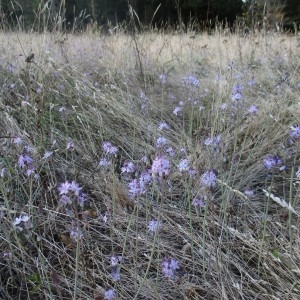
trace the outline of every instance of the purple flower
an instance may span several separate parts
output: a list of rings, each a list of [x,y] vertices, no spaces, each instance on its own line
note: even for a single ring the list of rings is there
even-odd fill
[[[277,166],[281,165],[282,163],[282,161],[279,156],[266,156],[268,157],[264,158],[263,163],[266,169],[270,170]]]
[[[159,77],[161,82],[164,86],[167,82],[167,74],[160,74],[160,75]]]
[[[127,162],[124,162],[123,167],[121,169],[121,173],[133,173],[135,170],[135,166],[133,162],[131,161]]]
[[[111,271],[111,275],[114,281],[119,281],[120,279],[120,267],[118,266],[114,266],[116,267],[113,267]]]
[[[241,93],[237,93],[232,96],[232,101],[236,102],[242,99],[242,94]]]
[[[244,191],[244,195],[249,198],[251,198],[255,195],[254,194],[253,190],[250,190],[248,189]]]
[[[188,171],[190,167],[189,164],[190,163],[189,159],[182,159],[177,165],[178,168],[180,172]]]
[[[138,179],[136,179],[132,180],[132,181],[128,183],[129,193],[132,197],[135,197],[140,195],[144,192],[143,191],[141,188],[140,183]]]
[[[157,148],[161,148],[168,144],[168,142],[166,138],[164,137],[161,137],[157,138],[156,142],[156,146]]]
[[[53,151],[45,151],[43,158],[44,159],[46,159],[53,155]]]
[[[58,189],[60,193],[60,195],[67,194],[69,191],[70,184],[67,180],[66,182],[62,183]]]
[[[116,266],[123,261],[123,260],[122,256],[111,256],[110,260],[111,264],[112,267]]]
[[[236,102],[237,101],[241,100],[242,98],[243,87],[242,86],[240,83],[237,83],[234,87],[232,91],[232,101]]]
[[[174,279],[175,278],[175,274],[176,270],[180,269],[179,264],[179,263],[176,259],[172,258],[164,258],[161,265],[162,267],[162,272],[164,275],[166,277]]]
[[[104,296],[104,300],[112,300],[116,297],[116,293],[114,289],[107,289],[109,290],[105,291]]]
[[[35,168],[33,167],[29,167],[26,171],[25,173],[27,177],[28,175],[28,177],[33,174],[34,175],[36,175]]]
[[[300,167],[298,167],[298,172],[297,170],[296,175],[297,179],[300,179]]]
[[[111,164],[111,160],[110,162],[107,158],[101,158],[99,162],[99,166],[107,167],[108,166]]]
[[[153,233],[158,229],[161,227],[161,223],[154,219],[150,221],[149,220],[148,227],[148,231],[152,232]]]
[[[199,80],[194,77],[195,76],[189,75],[191,76],[185,76],[182,81],[183,85],[188,86],[193,86],[198,87],[200,84]]]
[[[177,116],[178,114],[182,109],[182,107],[175,107],[174,111],[173,109],[173,114]]]
[[[200,182],[200,183],[205,186],[208,187],[214,187],[217,183],[217,177],[215,173],[216,172],[210,171],[205,172],[201,177]]]
[[[70,232],[70,236],[73,240],[78,241],[82,239],[83,238],[83,234],[81,230],[78,228],[73,228]]]
[[[193,205],[196,207],[198,206],[202,208],[205,207],[204,197],[201,195],[199,195],[193,199],[192,204]]]
[[[20,155],[18,159],[18,165],[22,168],[26,168],[24,167],[29,166],[33,163],[33,159],[26,154],[24,155]]]
[[[221,135],[217,135],[217,136],[205,139],[204,144],[207,146],[213,146],[215,151],[216,150],[219,148],[219,147],[221,143]]]
[[[82,208],[87,200],[87,195],[84,193],[80,192],[78,196],[77,197],[78,204],[79,204]]]
[[[26,215],[21,215],[20,217],[16,217],[13,223],[14,226],[18,225],[24,222],[24,223],[29,221],[30,219],[30,217]]]
[[[248,109],[248,112],[252,114],[256,114],[258,111],[258,110],[257,106],[253,105]]]
[[[171,170],[171,166],[170,161],[162,156],[157,156],[153,161],[151,170],[154,177],[161,177],[169,175]]]
[[[118,148],[114,146],[109,142],[103,142],[102,144],[102,148],[105,153],[107,154],[111,154],[116,155],[117,151],[118,153]]]
[[[139,182],[140,190],[144,193],[146,190],[148,184],[151,183],[152,179],[151,172],[151,170],[147,170],[142,172],[139,178]]]
[[[60,196],[59,203],[63,206],[69,204],[73,203],[72,202],[71,198],[65,194],[64,194]]]
[[[228,106],[228,104],[226,103],[222,103],[220,106],[221,110],[226,110]]]
[[[175,153],[172,147],[168,147],[165,151],[170,157],[174,157],[175,155]]]
[[[290,133],[289,133],[292,138],[297,139],[300,137],[300,125],[295,125],[297,126],[291,126],[291,129]]]
[[[71,141],[70,140],[67,144],[66,149],[69,150],[74,150],[75,146],[73,142]]]
[[[160,131],[166,129],[166,130],[170,129],[170,126],[165,122],[160,122],[158,128]]]
[[[16,137],[13,139],[13,143],[17,145],[18,146],[20,146],[23,142],[22,138],[20,137]]]
[[[69,185],[69,190],[73,192],[74,192],[75,196],[78,196],[82,188],[80,188],[78,184],[74,181],[72,181]]]

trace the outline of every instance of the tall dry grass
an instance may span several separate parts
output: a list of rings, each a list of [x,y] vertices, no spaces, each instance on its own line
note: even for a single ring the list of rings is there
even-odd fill
[[[20,33],[0,33],[0,172],[0,298],[5,299],[298,299],[300,278],[299,201],[299,131],[299,42],[296,36],[274,35],[241,37],[237,35],[186,35],[147,33],[133,37],[119,33],[106,37],[89,32],[81,35],[31,34]],[[154,165],[161,157],[169,162],[162,174],[157,174]],[[206,185],[202,175],[212,171],[218,178],[212,186]],[[118,150],[115,155],[106,153],[102,142],[111,142]],[[142,175],[150,170],[149,181],[143,190],[138,184]],[[123,166],[132,161],[136,167],[133,173],[127,173]],[[172,260],[178,262],[178,268],[169,266],[169,277],[164,266]],[[158,221],[157,230],[151,231],[150,221]],[[107,167],[98,164],[104,157],[109,163]],[[73,183],[65,193],[61,184]],[[161,73],[167,75],[165,83],[160,80]],[[188,167],[179,167],[185,158]],[[24,60],[34,52],[34,60]],[[196,206],[195,198],[201,199],[201,205]],[[169,128],[158,127],[165,121]],[[69,202],[64,202],[63,196],[69,197]]]

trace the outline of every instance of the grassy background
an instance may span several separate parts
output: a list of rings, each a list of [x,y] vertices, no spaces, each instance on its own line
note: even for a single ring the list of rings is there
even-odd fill
[[[265,299],[299,299],[300,291],[299,187],[296,173],[299,166],[299,136],[291,136],[294,126],[300,123],[299,39],[295,36],[275,35],[252,35],[245,37],[237,35],[183,35],[156,33],[128,36],[120,33],[110,36],[101,36],[88,32],[82,35],[38,34],[0,33],[0,224],[0,299]],[[155,175],[143,194],[133,197],[129,191],[129,183],[153,166],[155,159],[162,156],[170,161],[170,173],[158,179]],[[83,206],[72,204],[62,205],[59,186],[66,181],[78,183],[87,198]],[[162,261],[175,258],[180,266],[169,279],[162,271]],[[217,174],[217,184],[213,187],[203,186],[203,173],[212,170]],[[119,149],[116,156],[105,154],[102,145],[107,140]],[[263,161],[270,156],[280,158],[282,163],[267,169]],[[122,166],[131,160],[137,168],[130,174],[122,173]],[[178,170],[178,162],[188,158],[191,172]],[[154,233],[147,228],[150,220],[159,220],[160,226]],[[242,100],[232,101],[238,83],[242,88]],[[206,146],[208,139],[221,135],[220,145]],[[182,83],[188,75],[200,81],[197,86]],[[193,206],[193,198],[203,195],[204,207]],[[20,155],[28,155],[33,160],[20,167]],[[98,161],[105,156],[111,162],[109,167],[100,166]],[[164,136],[168,144],[158,148],[157,139]],[[117,265],[112,267],[111,257],[121,257]],[[166,122],[170,128],[159,130],[160,122]],[[161,83],[160,74],[167,74],[166,84]],[[28,63],[24,60],[33,52],[34,60]],[[16,222],[20,216],[28,216],[29,220]],[[120,280],[114,280],[113,271],[119,272]],[[77,228],[83,236],[76,236],[71,234]],[[182,107],[177,115],[173,113],[176,107]],[[116,292],[111,298],[108,291],[112,289]],[[258,111],[249,110],[254,104]],[[70,141],[75,147],[66,148]],[[48,158],[44,151],[51,151]]]

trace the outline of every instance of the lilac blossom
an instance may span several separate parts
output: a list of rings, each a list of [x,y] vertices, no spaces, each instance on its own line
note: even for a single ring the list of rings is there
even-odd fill
[[[258,109],[257,106],[253,105],[248,109],[249,114],[250,113],[253,114],[257,114],[258,113]]]
[[[120,279],[120,267],[118,266],[116,266],[112,268],[111,271],[111,275],[114,281],[119,281]]]
[[[295,125],[297,126],[292,126],[291,127],[290,126],[291,130],[289,134],[292,138],[297,139],[299,139],[300,135],[300,125]]]
[[[165,122],[160,122],[158,128],[160,131],[165,129],[166,130],[170,129],[170,126]]]
[[[107,158],[101,158],[99,162],[99,166],[104,167],[106,167],[110,165],[111,164],[111,160],[110,162]]]
[[[16,137],[13,139],[13,143],[18,146],[20,146],[23,142],[22,138],[20,137]]]
[[[78,241],[82,239],[83,238],[83,234],[81,230],[80,229],[76,227],[77,228],[73,228],[70,232],[70,236],[73,240]]]
[[[154,177],[161,177],[169,175],[171,170],[171,166],[170,161],[163,156],[157,156],[153,161],[151,170]]]
[[[279,156],[270,156],[272,155],[265,157],[263,161],[263,163],[266,169],[270,170],[277,166],[278,166],[282,164],[282,161]]]
[[[67,144],[66,149],[69,150],[74,150],[75,146],[73,142],[71,141],[70,140]]]
[[[167,145],[168,143],[167,139],[165,137],[161,136],[162,137],[157,138],[156,142],[156,146],[157,148],[161,148]]]
[[[213,146],[214,150],[218,150],[219,147],[221,143],[221,135],[216,135],[218,136],[212,137],[205,139],[204,144],[207,146]]]
[[[142,172],[139,178],[139,182],[140,190],[141,191],[144,193],[146,191],[147,185],[149,185],[152,181],[151,170],[147,170]]]
[[[178,114],[182,109],[182,107],[175,107],[174,111],[173,109],[173,114],[177,116]]]
[[[24,155],[20,155],[18,159],[18,165],[22,168],[24,168],[29,166],[33,163],[33,159],[29,156],[26,154]]]
[[[107,142],[103,142],[102,145],[102,147],[103,151],[107,154],[111,154],[116,155],[117,151],[118,153],[118,148],[114,146],[109,142],[105,141]]]
[[[140,181],[137,179],[136,179],[132,180],[132,181],[128,183],[128,187],[129,193],[132,197],[135,197],[140,195],[144,192],[140,185]]]
[[[165,85],[167,82],[167,74],[162,74],[164,73],[160,74],[160,76],[159,77],[162,84],[163,85]]]
[[[104,300],[112,300],[116,297],[116,293],[114,289],[107,289],[109,290],[105,291],[104,296]]]
[[[189,159],[182,159],[177,165],[179,171],[181,172],[188,171],[190,167],[189,165],[190,163]]]
[[[254,191],[249,189],[247,189],[244,191],[244,195],[249,198],[252,198],[254,195]]]
[[[161,265],[162,267],[162,272],[164,276],[169,278],[174,279],[175,277],[176,270],[180,269],[179,264],[179,263],[176,259],[172,258],[164,258]]]
[[[76,200],[80,206],[83,206],[84,204],[87,200],[87,195],[82,192],[82,188],[74,181],[70,182],[66,181],[66,182],[60,184],[58,188],[60,199],[59,201],[61,205],[71,204],[72,200]]]
[[[111,256],[110,260],[112,268],[113,267],[117,265],[123,261],[123,257],[121,256]]]
[[[172,147],[168,147],[165,151],[170,157],[174,157],[175,155],[175,153]]]
[[[192,206],[193,204],[196,208],[197,206],[202,208],[205,207],[204,197],[201,195],[196,196],[193,200],[192,203]]]
[[[128,162],[124,162],[123,166],[121,168],[121,173],[132,173],[134,172],[136,168],[134,163],[131,161],[126,161]]]
[[[222,103],[220,106],[221,111],[222,110],[226,110],[228,108],[228,104],[226,103]]]
[[[200,84],[199,80],[194,77],[195,76],[189,75],[191,76],[185,76],[182,81],[183,85],[187,86],[191,86],[198,87]]]
[[[212,187],[216,186],[217,182],[217,177],[214,171],[208,171],[201,175],[200,183],[204,186],[208,187]]]
[[[13,226],[19,231],[23,231],[24,227],[26,229],[28,229],[32,227],[32,225],[30,221],[30,217],[26,215],[22,215],[20,216],[15,218],[14,223],[13,221]]]
[[[158,221],[154,219],[150,221],[149,220],[148,227],[148,231],[152,232],[153,233],[161,227],[161,222]]]
[[[243,89],[242,85],[239,83],[237,83],[234,87],[232,91],[232,101],[236,102],[242,99],[242,95]]]
[[[52,156],[53,155],[53,151],[45,151],[43,158],[44,159],[46,159]]]

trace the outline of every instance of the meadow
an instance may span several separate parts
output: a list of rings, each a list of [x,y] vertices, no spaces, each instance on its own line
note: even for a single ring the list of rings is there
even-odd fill
[[[20,32],[0,32],[0,299],[136,299],[225,299],[287,299],[299,299],[300,295],[300,160],[300,39],[296,36],[276,33],[242,35],[217,33],[212,35],[151,32],[132,36],[119,32],[107,36],[90,31],[83,34],[29,33]]]

